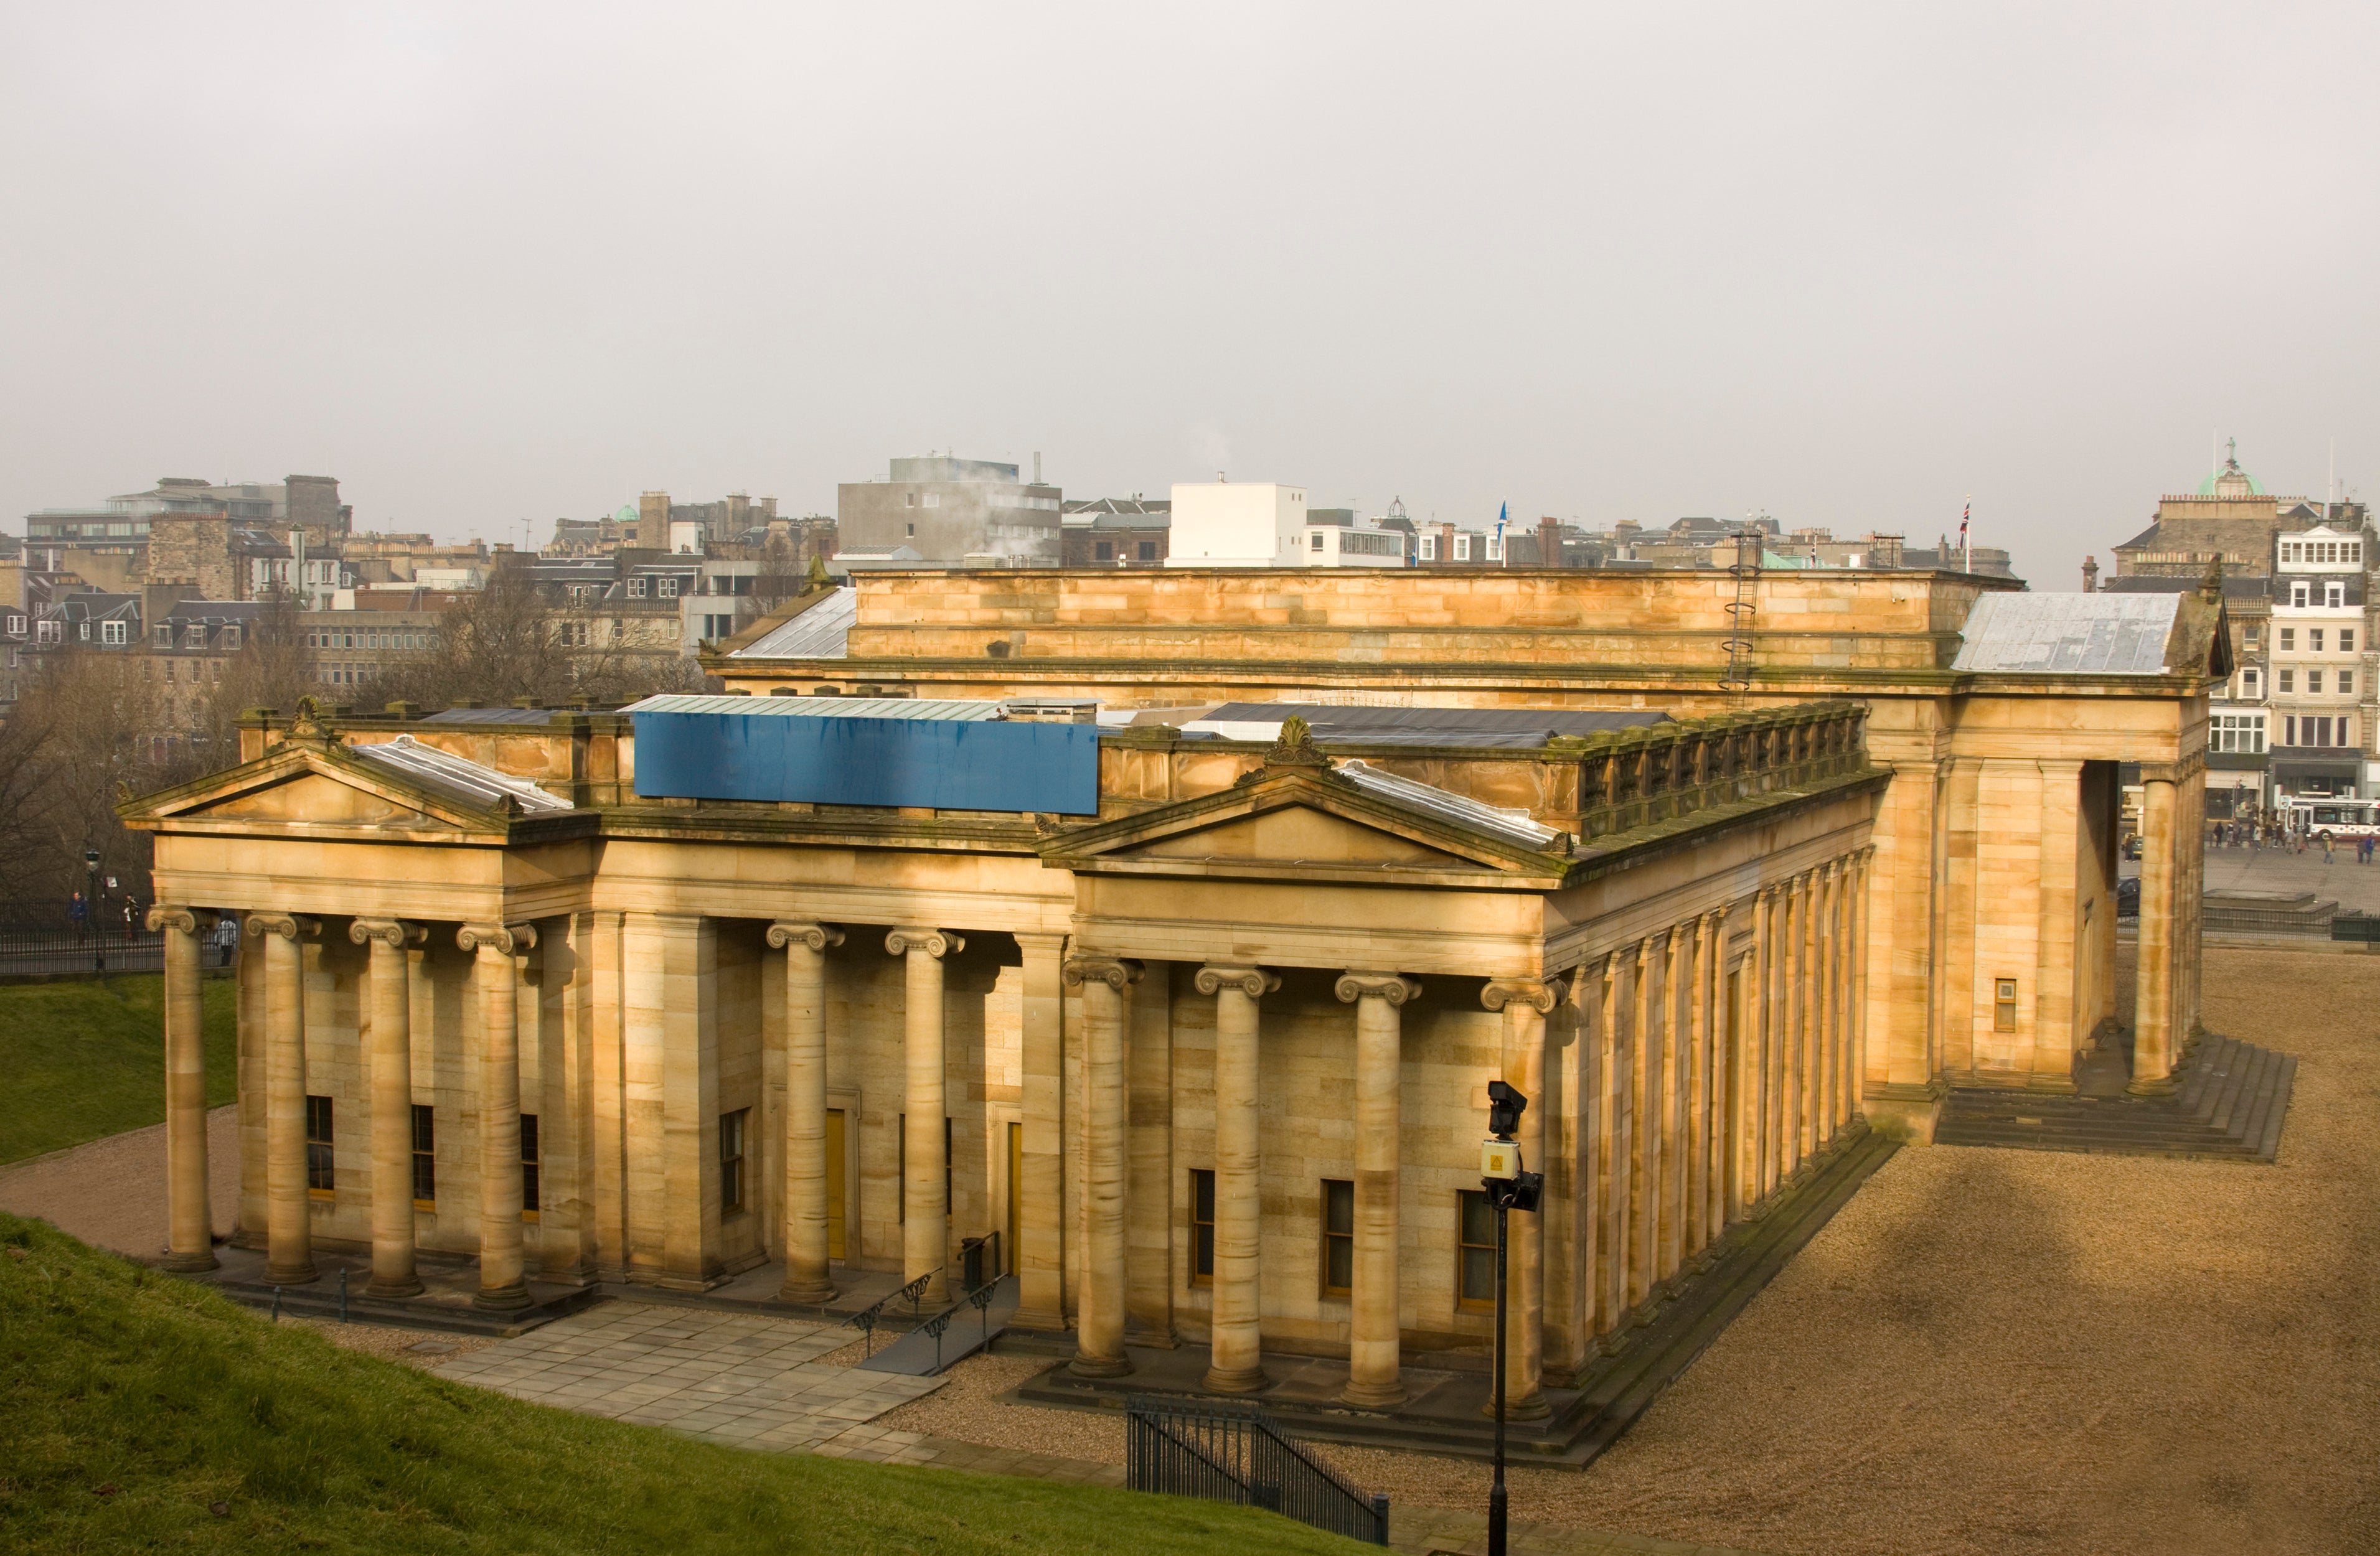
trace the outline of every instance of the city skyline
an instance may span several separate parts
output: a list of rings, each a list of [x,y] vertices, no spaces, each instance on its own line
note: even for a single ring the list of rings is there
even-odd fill
[[[329,13],[225,21],[161,8],[134,14],[16,13],[0,65],[0,163],[18,197],[0,329],[18,367],[1,400],[0,517],[135,489],[160,476],[338,475],[364,525],[507,540],[659,490],[775,494],[789,512],[830,512],[834,486],[929,448],[1044,464],[1070,494],[1100,497],[1231,473],[1305,484],[1321,501],[1488,523],[1500,505],[1595,525],[1764,510],[1791,525],[1948,535],[1972,499],[1979,543],[2008,546],[2020,573],[2054,588],[2143,524],[2158,495],[2194,485],[2219,435],[2273,491],[2320,493],[2335,444],[2342,486],[2373,489],[2374,392],[2358,348],[2376,320],[2352,263],[2372,229],[2374,149],[2326,114],[2210,108],[2291,101],[2378,42],[2374,18],[2342,8],[2265,18],[2044,11],[1949,22],[1885,10],[1591,18],[1534,9],[1488,30],[1390,11],[1351,27],[1313,11],[767,17],[712,11],[650,22],[622,11]]]

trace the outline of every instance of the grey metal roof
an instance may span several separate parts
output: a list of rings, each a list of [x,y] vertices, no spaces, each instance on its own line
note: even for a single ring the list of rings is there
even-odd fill
[[[1561,835],[1558,829],[1547,827],[1530,819],[1524,812],[1492,806],[1461,795],[1384,772],[1358,760],[1342,762],[1336,769],[1366,791],[1475,829],[1500,833],[1532,847],[1544,847]]]
[[[421,743],[409,735],[399,735],[391,742],[348,747],[350,754],[385,766],[418,782],[447,790],[480,806],[493,803],[502,796],[511,796],[525,812],[571,811],[571,803],[550,794],[527,779],[516,778]]]
[[[1450,708],[1402,706],[1358,706],[1293,703],[1229,703],[1202,714],[1199,723],[1280,723],[1293,716],[1305,718],[1319,743],[1387,743],[1535,749],[1559,735],[1581,735],[1651,725],[1670,719],[1668,713],[1647,710],[1585,710],[1538,708]]]
[[[521,724],[546,725],[552,721],[552,710],[511,707],[499,708],[450,708],[423,718],[418,722],[447,724]]]
[[[1995,593],[1981,597],[1962,631],[1964,641],[1952,668],[1959,670],[2067,673],[2164,674],[2166,645],[2176,619],[2181,596],[2175,594]]]
[[[696,713],[776,717],[828,717],[971,721],[988,721],[1002,718],[1002,703],[995,701],[890,698],[669,694],[649,697],[619,709],[623,713]]]
[[[832,594],[753,642],[730,653],[732,657],[775,658],[845,658],[848,633],[856,620],[857,594],[854,588],[837,588]]]

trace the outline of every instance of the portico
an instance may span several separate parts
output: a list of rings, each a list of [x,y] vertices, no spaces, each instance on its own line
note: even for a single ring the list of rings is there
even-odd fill
[[[1217,751],[1194,793],[1111,804],[1132,770],[1103,776],[1100,814],[1083,818],[651,802],[582,806],[418,734],[275,719],[246,766],[144,802],[130,814],[157,833],[162,912],[241,912],[242,1244],[262,1248],[284,1285],[310,1279],[316,1248],[370,1253],[376,1293],[404,1296],[420,1253],[475,1257],[484,1307],[516,1307],[528,1285],[619,1281],[694,1292],[772,1262],[785,1300],[816,1303],[856,1271],[952,1280],[965,1239],[995,1239],[1021,1283],[1019,1325],[1073,1334],[1077,1374],[1127,1377],[1135,1346],[1203,1347],[1210,1391],[1263,1391],[1270,1357],[1340,1359],[1346,1405],[1395,1410],[1414,1361],[1476,1352],[1488,1326],[1470,1214],[1487,1081],[1505,1078],[1532,1096],[1524,1148],[1549,1176],[1548,1212],[1513,1239],[1512,1401],[1525,1417],[1688,1277],[1714,1243],[1860,1127],[1845,1078],[1858,1069],[1861,953],[1843,916],[1865,873],[1880,775],[1865,758],[1858,709],[1837,706],[1677,724],[1607,745],[1628,770],[1567,829],[1461,792],[1461,759],[1437,756],[1438,785],[1329,756],[1304,738]]]

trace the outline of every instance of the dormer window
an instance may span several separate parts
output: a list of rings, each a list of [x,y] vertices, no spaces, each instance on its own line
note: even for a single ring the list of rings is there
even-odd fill
[[[674,576],[663,576],[660,581],[660,598],[675,598],[679,592],[679,579]]]
[[[2325,585],[2325,608],[2336,609],[2342,608],[2345,604],[2345,589],[2343,584],[2333,583]]]
[[[642,575],[630,578],[628,585],[628,594],[630,597],[638,598],[646,597],[648,593],[648,579]]]

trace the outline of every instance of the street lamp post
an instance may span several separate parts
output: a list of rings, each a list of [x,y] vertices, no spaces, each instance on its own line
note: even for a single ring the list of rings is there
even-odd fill
[[[94,947],[95,970],[103,979],[104,970],[103,930],[99,921],[99,881],[100,853],[94,849],[87,849],[84,857],[87,874],[87,887],[84,898],[84,928]]]
[[[1508,1215],[1513,1210],[1533,1213],[1540,1208],[1543,1175],[1525,1170],[1514,1132],[1528,1100],[1515,1088],[1500,1080],[1489,1083],[1490,1132],[1482,1148],[1482,1181],[1495,1217],[1495,1328],[1492,1390],[1494,1427],[1493,1474],[1488,1507],[1488,1556],[1507,1556],[1506,1424],[1508,1291]]]

